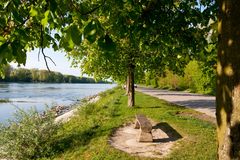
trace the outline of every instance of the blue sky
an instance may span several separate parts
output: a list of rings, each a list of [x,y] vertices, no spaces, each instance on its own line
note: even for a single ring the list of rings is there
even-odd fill
[[[65,55],[65,53],[61,52],[56,52],[52,49],[46,48],[45,50],[44,48],[44,53],[48,56],[52,58],[56,64],[56,67],[49,59],[48,63],[50,70],[53,71],[61,72],[61,73],[70,75],[81,76],[81,73],[79,68],[71,68],[71,63]],[[28,53],[27,54],[27,59],[26,64],[24,67],[23,65],[20,67],[29,69],[34,68],[43,69],[47,69],[42,55],[40,55],[40,61],[38,61],[38,49],[36,49]],[[17,64],[12,63],[10,64],[14,67],[17,67]]]

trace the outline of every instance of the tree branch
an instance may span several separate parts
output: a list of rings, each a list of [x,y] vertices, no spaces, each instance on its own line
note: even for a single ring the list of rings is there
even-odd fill
[[[46,60],[48,58],[56,67],[56,64],[51,57],[44,55],[44,56]]]
[[[84,13],[81,12],[78,7],[75,6],[72,2],[71,0],[72,7],[73,6],[81,15],[85,16],[92,13],[101,7],[105,4],[106,0],[104,0],[102,4],[99,5],[94,8],[93,8],[90,10]]]
[[[13,30],[12,29],[16,27],[16,28],[21,27],[30,19],[30,18],[29,14],[26,18],[27,19],[24,19],[22,23],[16,25],[14,22],[14,20],[13,22],[10,17],[8,20],[8,22],[6,26],[4,26],[2,30],[4,32],[0,33],[0,34],[5,36],[11,34],[9,33]],[[12,22],[13,24],[10,23]]]
[[[51,60],[51,61],[56,67],[56,63],[51,59],[53,58],[51,58],[44,53],[44,49],[42,46],[41,51],[41,52],[43,56],[45,63],[46,66],[49,72],[51,72],[51,71],[48,65],[47,59]]]
[[[48,56],[44,53],[43,40],[44,40],[43,31],[43,27],[41,24],[41,31],[40,29],[41,33],[40,31],[41,37],[40,46],[38,54],[38,62],[40,58],[40,52],[42,54],[44,59],[45,63],[46,66],[48,71],[51,72],[50,68],[49,68],[47,59],[49,59],[56,67],[56,63],[52,60],[52,58]]]

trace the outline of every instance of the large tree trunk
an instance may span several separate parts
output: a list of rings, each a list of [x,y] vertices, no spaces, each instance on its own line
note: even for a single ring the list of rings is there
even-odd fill
[[[134,92],[135,94],[134,87],[134,66],[132,65],[130,65],[128,69],[128,86],[127,84],[128,88],[128,105],[129,107],[133,107],[135,104],[135,97]]]
[[[217,68],[217,93],[216,97],[217,107],[216,111],[217,121],[218,147],[218,159],[223,160],[240,159],[240,17],[240,0],[220,0],[219,3],[219,10],[220,8],[218,25],[219,37],[218,59]]]

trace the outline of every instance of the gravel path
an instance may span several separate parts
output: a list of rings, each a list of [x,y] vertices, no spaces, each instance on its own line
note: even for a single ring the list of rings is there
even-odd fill
[[[168,102],[187,107],[203,113],[207,114],[207,115],[215,118],[215,98],[214,96],[210,96],[198,94],[188,93],[189,92],[173,91],[163,90],[150,88],[140,87],[139,87],[135,90],[149,95],[168,101]]]

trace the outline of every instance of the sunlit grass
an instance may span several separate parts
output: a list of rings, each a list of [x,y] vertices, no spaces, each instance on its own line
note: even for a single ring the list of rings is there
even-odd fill
[[[190,110],[183,107],[172,105],[160,100],[141,93],[136,93],[136,108],[131,108],[127,107],[127,98],[124,91],[119,88],[101,94],[102,99],[95,104],[90,104],[85,106],[80,109],[78,115],[73,118],[68,122],[59,131],[55,149],[56,149],[54,159],[62,159],[85,160],[89,159],[100,160],[122,160],[145,159],[150,159],[146,158],[135,157],[111,147],[108,142],[109,137],[114,130],[125,123],[130,122],[134,120],[135,114],[142,113],[156,122],[165,122],[172,126],[183,138],[179,140],[171,153],[166,159],[216,159],[216,149],[215,126],[211,123],[190,117],[184,116],[176,115],[177,112],[189,112]]]

